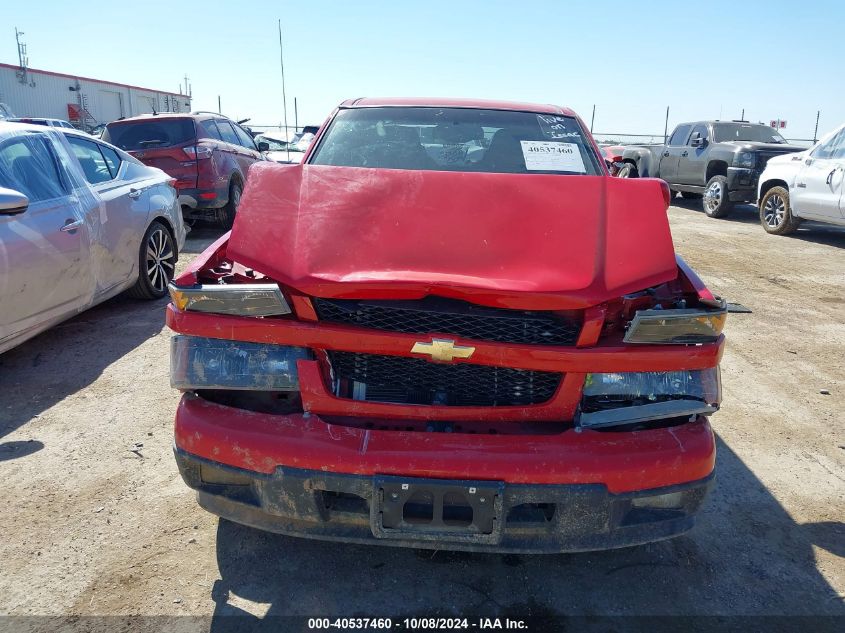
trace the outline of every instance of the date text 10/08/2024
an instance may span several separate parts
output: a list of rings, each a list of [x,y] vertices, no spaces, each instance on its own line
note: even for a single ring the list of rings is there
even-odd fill
[[[364,629],[397,630],[496,630],[527,630],[528,626],[524,620],[505,618],[480,618],[473,620],[466,618],[439,618],[413,617],[395,621],[389,618],[309,618],[308,623],[309,630],[318,630],[343,629],[347,630]]]

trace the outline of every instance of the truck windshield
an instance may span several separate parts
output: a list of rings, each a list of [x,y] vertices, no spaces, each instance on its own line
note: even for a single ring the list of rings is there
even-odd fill
[[[549,114],[468,108],[408,107],[370,107],[339,110],[310,160],[310,164],[393,169],[534,174],[598,175],[602,173],[598,160],[586,135],[574,117]]]
[[[756,124],[726,123],[717,123],[713,125],[715,142],[743,141],[769,143],[786,143],[786,140],[774,129],[768,126]]]

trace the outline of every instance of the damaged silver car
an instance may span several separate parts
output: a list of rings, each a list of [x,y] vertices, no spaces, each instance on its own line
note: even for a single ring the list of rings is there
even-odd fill
[[[186,236],[173,180],[161,170],[147,166],[118,149],[82,133],[0,121],[0,354],[55,324],[124,291],[140,299],[156,299],[164,296]]]

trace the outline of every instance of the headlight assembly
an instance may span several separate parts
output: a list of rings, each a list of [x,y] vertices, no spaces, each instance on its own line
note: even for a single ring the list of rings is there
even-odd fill
[[[200,284],[188,287],[179,287],[172,283],[167,287],[177,310],[248,316],[273,316],[291,314],[291,309],[277,284]]]
[[[756,155],[752,152],[740,152],[734,156],[734,166],[738,167],[747,168],[753,168],[756,163]]]
[[[209,389],[275,391],[299,391],[297,360],[313,358],[311,352],[306,348],[198,337],[182,335],[176,335],[171,338],[171,386],[180,390]]]
[[[669,418],[713,413],[717,410],[721,401],[721,387],[719,367],[700,370],[688,370],[661,372],[636,372],[592,373],[586,375],[581,402],[576,420],[578,426],[584,428],[595,428],[620,425]]]
[[[627,343],[652,344],[702,344],[716,341],[724,328],[727,312],[727,303],[723,300],[719,300],[718,307],[703,309],[688,309],[638,310],[628,327],[623,340]]]

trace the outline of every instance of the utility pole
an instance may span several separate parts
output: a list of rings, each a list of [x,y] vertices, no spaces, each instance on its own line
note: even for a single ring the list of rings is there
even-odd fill
[[[288,124],[286,104],[286,100],[285,77],[284,73],[283,50],[281,20],[278,18],[279,43],[280,49],[280,62],[282,86],[283,107],[285,131],[285,138],[288,139]],[[287,152],[287,160],[290,160],[290,153],[289,144],[286,144]]]
[[[298,98],[294,97],[294,105],[295,127],[295,133],[298,132],[299,128],[298,123],[298,116],[297,99]]]
[[[817,141],[818,137],[818,129],[820,114],[820,109],[817,113],[815,128],[813,138],[813,143],[814,145]]]
[[[745,119],[745,112],[744,108],[742,109],[741,120],[744,121]]]
[[[594,104],[593,106],[592,113],[590,129],[591,135],[593,131],[596,108],[596,105]]]
[[[222,114],[221,99],[220,95],[218,95],[218,113]]]
[[[667,106],[666,111],[665,119],[664,132],[664,146],[668,141],[668,126],[669,110],[669,106]]]

